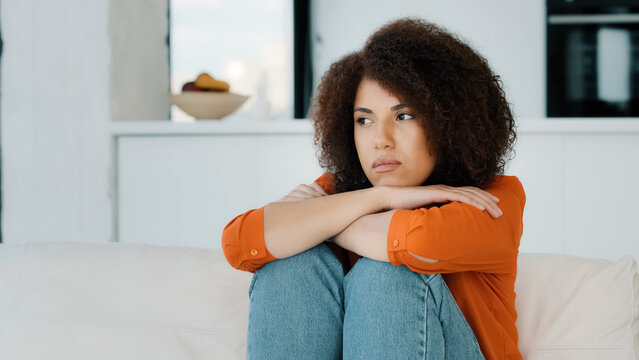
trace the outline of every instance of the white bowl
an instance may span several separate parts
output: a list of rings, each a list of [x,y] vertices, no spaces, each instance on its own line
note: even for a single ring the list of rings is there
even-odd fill
[[[241,95],[229,92],[217,92],[209,91],[205,92],[193,91],[186,91],[179,94],[169,94],[168,96],[171,103],[179,107],[181,110],[199,120],[208,119],[220,119],[230,114],[239,108],[250,96]]]

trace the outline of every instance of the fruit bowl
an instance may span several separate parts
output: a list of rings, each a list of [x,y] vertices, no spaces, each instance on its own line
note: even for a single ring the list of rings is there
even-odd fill
[[[208,119],[220,119],[230,114],[239,108],[250,96],[237,94],[229,92],[201,91],[183,91],[182,93],[176,94],[169,94],[168,96],[171,103],[179,107],[181,110],[199,120]]]

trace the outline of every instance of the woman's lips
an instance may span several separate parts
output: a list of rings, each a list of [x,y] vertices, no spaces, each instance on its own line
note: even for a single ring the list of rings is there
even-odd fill
[[[375,172],[380,173],[393,171],[394,170],[402,164],[398,163],[390,163],[388,164],[383,164],[379,165],[376,167],[374,167]]]

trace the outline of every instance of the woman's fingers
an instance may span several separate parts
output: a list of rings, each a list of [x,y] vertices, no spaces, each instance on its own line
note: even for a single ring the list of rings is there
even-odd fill
[[[303,192],[307,195],[307,198],[321,197],[327,195],[323,189],[320,185],[316,183],[309,184],[311,185],[301,184],[299,186],[299,190]]]
[[[307,185],[303,184],[299,184],[292,192],[293,193],[297,193],[302,196],[307,198],[309,197],[313,197],[316,195],[316,191],[311,187]]]
[[[484,198],[485,200],[489,205],[492,210],[492,213],[494,217],[498,217],[504,214],[497,204],[500,201],[497,197],[490,193],[486,191],[481,189],[475,188],[474,191],[476,191],[478,195]]]
[[[471,203],[477,207],[482,210],[487,210],[490,215],[496,218],[504,214],[499,207],[494,199],[498,199],[493,195],[481,189],[474,187],[463,187],[461,188],[457,188],[457,191],[462,191],[467,198],[472,199]],[[480,204],[478,206],[474,204]]]
[[[460,187],[440,186],[440,190],[447,201],[458,201],[472,205],[481,210],[487,210],[490,215],[494,217],[498,217],[501,215],[501,211],[496,204],[492,197],[483,194],[484,191],[478,188],[472,187]]]
[[[475,196],[471,196],[469,193],[460,191],[454,191],[453,193],[455,198],[451,200],[462,202],[469,204],[474,206],[481,210],[485,210],[486,208]]]
[[[280,201],[293,201],[302,200],[319,197],[326,196],[328,195],[320,185],[316,183],[312,183],[311,185],[301,184],[294,189],[287,195],[283,197]]]
[[[473,187],[467,190],[473,192],[477,196],[483,199],[483,203],[489,211],[494,217],[498,217],[504,214],[503,213],[497,204],[499,199],[490,193],[484,190],[477,188]]]
[[[487,210],[489,215],[496,218],[503,214],[497,205],[497,198],[493,195],[481,189],[474,187],[455,187],[439,184],[441,185],[430,185],[414,187],[398,187],[390,186],[386,188],[390,190],[384,195],[388,200],[386,207],[392,209],[414,209],[439,203],[443,204],[452,201],[456,201],[474,206],[482,211]]]
[[[318,193],[323,196],[328,196],[328,195],[324,189],[317,183],[313,182],[310,186],[317,190]]]

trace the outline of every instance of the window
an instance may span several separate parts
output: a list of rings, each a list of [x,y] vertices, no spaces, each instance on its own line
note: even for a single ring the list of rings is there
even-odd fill
[[[195,80],[198,74],[206,72],[216,79],[229,82],[231,92],[251,96],[236,112],[226,118],[245,118],[253,120],[288,118],[293,118],[293,2],[289,0],[170,0],[170,77],[172,93],[179,93],[186,82]],[[171,106],[172,121],[183,122],[194,120],[175,106]]]

